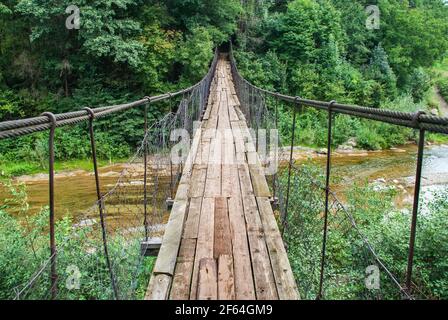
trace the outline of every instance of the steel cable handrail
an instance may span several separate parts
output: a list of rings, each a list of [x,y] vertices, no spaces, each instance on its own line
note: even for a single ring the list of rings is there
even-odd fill
[[[448,117],[440,117],[424,114],[420,112],[415,113],[373,108],[354,105],[327,102],[290,96],[258,87],[254,85],[240,75],[232,50],[230,56],[232,71],[237,86],[245,85],[261,93],[269,95],[283,101],[299,105],[309,106],[318,109],[328,110],[331,103],[332,112],[349,115],[358,117],[416,129],[423,129],[434,132],[448,134]]]
[[[209,82],[217,60],[217,51],[207,74],[197,83],[189,87],[173,93],[167,93],[150,97],[145,97],[139,100],[133,102],[117,105],[96,108],[92,110],[96,119],[107,116],[114,113],[127,111],[127,110],[144,105],[150,102],[157,102],[173,98],[191,92],[205,82]],[[0,139],[12,138],[47,130],[51,128],[52,124],[47,116],[38,116],[38,117],[0,122]],[[90,116],[86,110],[79,110],[55,115],[57,122],[56,128],[63,127],[68,125],[72,125],[89,120]]]

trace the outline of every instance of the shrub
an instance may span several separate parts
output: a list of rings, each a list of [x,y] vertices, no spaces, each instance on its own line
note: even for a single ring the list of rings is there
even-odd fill
[[[448,78],[444,78],[446,79],[442,79],[437,82],[437,85],[439,89],[441,95],[444,97],[445,101],[447,101],[448,103]]]

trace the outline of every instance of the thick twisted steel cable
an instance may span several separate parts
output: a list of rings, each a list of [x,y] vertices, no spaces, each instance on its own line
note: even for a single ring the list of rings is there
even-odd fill
[[[136,101],[124,104],[96,108],[92,109],[96,118],[104,117],[117,112],[123,112],[132,108],[141,106],[148,102],[156,102],[165,100],[185,94],[189,93],[198,88],[204,83],[210,82],[217,62],[217,51],[208,72],[201,81],[189,87],[173,93],[167,93],[151,97],[146,97]],[[41,116],[32,118],[0,122],[0,139],[12,138],[30,134],[50,129],[51,125],[48,117]],[[90,118],[86,114],[86,110],[80,110],[56,115],[57,127],[61,127],[69,125],[73,125],[82,122],[86,121]]]
[[[337,103],[332,105],[332,110],[337,113],[355,116],[361,118],[368,119],[416,129],[423,129],[434,132],[448,134],[448,118],[429,115],[420,115],[415,123],[414,119],[417,113],[406,112],[384,109],[380,109],[365,107],[355,105],[341,104]],[[300,104],[319,109],[328,110],[330,103],[328,102],[299,98],[286,95],[260,88],[252,84],[241,76],[232,53],[231,54],[231,68],[234,76],[237,80],[237,83],[244,84],[261,93],[264,93],[281,100],[296,104]]]

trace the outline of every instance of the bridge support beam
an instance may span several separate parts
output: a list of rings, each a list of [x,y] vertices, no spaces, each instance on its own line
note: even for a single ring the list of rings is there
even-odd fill
[[[50,235],[50,250],[51,272],[51,296],[52,300],[55,300],[57,296],[57,282],[58,278],[56,266],[57,253],[56,249],[55,236],[55,212],[54,189],[54,163],[55,159],[54,144],[55,130],[57,126],[57,122],[56,117],[53,113],[47,112],[42,114],[42,116],[47,116],[51,122],[51,126],[49,136],[49,213]]]
[[[96,190],[98,202],[98,206],[100,218],[102,233],[103,247],[106,260],[106,263],[110,273],[111,282],[114,294],[114,298],[117,300],[119,299],[118,290],[116,285],[114,273],[111,264],[108,249],[106,232],[105,225],[103,207],[104,205],[100,188],[100,184],[99,177],[97,161],[96,148],[96,144],[95,140],[93,123],[94,123],[95,114],[93,110],[89,108],[84,108],[90,117],[89,122],[89,133],[90,137],[92,158],[94,169],[95,180],[96,186]]]
[[[414,199],[413,206],[411,227],[409,245],[408,262],[407,266],[406,279],[406,289],[409,295],[413,294],[412,293],[412,275],[414,256],[414,252],[416,236],[417,222],[419,208],[419,204],[421,184],[422,170],[424,153],[425,141],[425,130],[420,128],[419,135],[419,140],[417,160],[416,179],[415,184]],[[415,116],[415,122],[418,123],[420,115],[424,112],[418,112]]]
[[[320,300],[322,298],[324,277],[325,269],[326,249],[328,226],[329,201],[330,189],[331,163],[331,151],[332,137],[333,115],[333,107],[336,101],[331,101],[328,107],[328,126],[327,149],[326,176],[325,195],[325,203],[324,224],[323,235],[322,250],[321,267],[320,274],[319,291],[317,296],[317,300]]]

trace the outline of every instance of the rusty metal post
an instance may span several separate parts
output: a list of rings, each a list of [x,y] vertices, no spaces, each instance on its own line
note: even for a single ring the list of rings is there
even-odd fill
[[[146,242],[148,239],[148,230],[147,209],[147,169],[148,161],[147,157],[148,151],[148,118],[147,120],[148,107],[150,103],[150,99],[148,97],[148,102],[149,103],[145,104],[144,111],[144,151],[143,149],[144,155],[144,220],[145,238]]]
[[[173,165],[171,157],[170,158],[170,196],[171,200],[174,199],[174,182],[173,177],[174,179],[173,172]]]
[[[279,101],[278,98],[274,98],[275,102],[275,127],[277,131],[278,129],[278,105]],[[277,174],[277,170],[273,177],[273,182],[272,186],[273,190],[273,198],[275,202],[276,196],[276,186]],[[275,155],[277,163],[278,163],[279,159],[278,158],[278,148]]]
[[[411,226],[409,246],[408,260],[406,276],[406,289],[410,295],[411,294],[412,288],[412,273],[414,257],[415,242],[416,236],[417,222],[419,207],[419,202],[421,186],[422,168],[423,164],[425,141],[425,130],[420,128],[419,135],[419,139],[417,161],[416,177],[415,186],[414,197]],[[425,112],[417,112],[414,119],[414,123],[418,125],[419,117]]]
[[[328,126],[327,149],[326,176],[325,193],[325,203],[324,224],[323,237],[321,262],[320,275],[319,290],[317,298],[319,301],[322,297],[324,273],[325,269],[326,247],[328,227],[329,200],[330,190],[331,161],[331,148],[332,138],[333,114],[332,109],[336,101],[331,101],[328,106]]]
[[[281,218],[282,226],[282,233],[283,235],[287,227],[288,210],[289,204],[290,194],[291,178],[293,162],[293,157],[295,140],[296,122],[297,108],[299,108],[299,106],[297,102],[298,98],[296,98],[296,101],[293,110],[292,131],[291,146],[289,163],[287,188],[286,197],[285,209],[283,214]]]
[[[51,271],[50,279],[51,281],[51,296],[52,300],[56,299],[58,290],[57,286],[58,278],[56,265],[57,255],[56,245],[55,238],[55,204],[54,195],[55,197],[54,188],[54,165],[55,159],[54,144],[55,130],[57,126],[57,122],[56,117],[53,113],[46,112],[41,115],[48,117],[51,123],[51,126],[49,136],[49,211],[50,239],[50,249]]]
[[[103,247],[107,265],[110,273],[111,283],[113,290],[115,299],[118,300],[119,297],[114,274],[110,260],[108,250],[106,228],[105,226],[104,215],[103,201],[101,193],[99,177],[97,161],[96,149],[96,145],[93,125],[95,114],[93,110],[88,107],[84,108],[90,117],[89,122],[89,131],[91,146],[92,158],[94,169],[96,188],[101,227],[102,229],[102,233]]]

